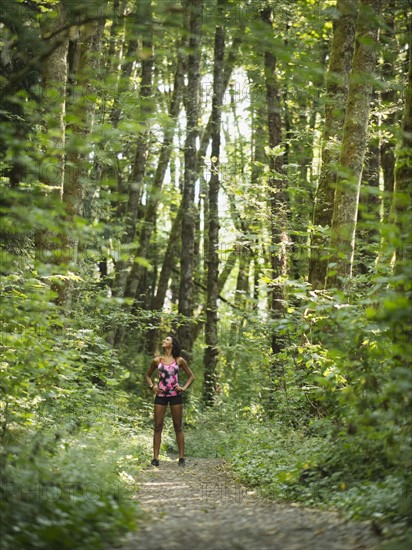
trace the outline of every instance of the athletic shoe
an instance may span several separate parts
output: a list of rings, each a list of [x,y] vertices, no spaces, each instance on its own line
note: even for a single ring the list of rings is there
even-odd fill
[[[151,462],[151,465],[154,466],[158,467],[159,465],[159,460],[154,458]]]

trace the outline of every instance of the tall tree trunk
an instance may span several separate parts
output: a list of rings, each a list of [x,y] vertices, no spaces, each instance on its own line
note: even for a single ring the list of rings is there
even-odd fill
[[[139,22],[139,15],[136,16],[137,21],[130,17],[125,17],[127,5],[127,0],[122,0],[120,6],[118,0],[114,0],[113,13],[113,22],[110,31],[110,44],[109,48],[110,58],[110,64],[107,69],[114,82],[113,102],[107,116],[113,128],[118,127],[122,114],[122,104],[125,94],[129,91],[132,72],[137,55],[138,35],[135,24]],[[115,154],[110,165],[103,165],[100,180],[113,178],[116,182],[116,198],[111,200],[112,207],[116,212],[116,218],[125,218],[127,203],[123,198],[127,193],[127,185],[119,167],[119,160]],[[122,22],[120,27],[118,19],[121,15]],[[120,36],[116,35],[119,31]]]
[[[309,281],[314,289],[323,288],[326,280],[327,264],[327,247],[328,241],[324,231],[331,227],[337,176],[337,163],[339,156],[339,145],[341,141],[344,119],[344,110],[347,100],[349,85],[349,78],[354,50],[358,0],[337,0],[336,10],[338,15],[333,24],[334,31],[331,52],[326,84],[326,99],[321,171],[315,201],[313,219],[314,228],[311,237],[311,252],[309,266]]]
[[[319,64],[322,69],[313,75],[313,82],[315,91],[313,97],[308,97],[306,90],[302,91],[302,103],[299,129],[294,128],[293,132],[287,130],[285,121],[285,136],[288,140],[288,134],[302,132],[305,138],[296,140],[293,150],[294,156],[300,166],[299,175],[299,193],[292,193],[290,208],[290,225],[293,229],[293,241],[290,246],[290,265],[289,269],[290,277],[297,280],[308,276],[308,254],[307,229],[311,224],[313,213],[313,183],[319,175],[317,164],[317,156],[321,141],[319,136],[321,112],[321,95],[323,96],[325,74],[326,70],[326,60],[329,53],[328,45],[324,39],[319,45],[320,51]],[[292,78],[289,82],[285,89],[294,86]],[[283,156],[286,167],[288,165],[287,156]],[[284,117],[288,115],[286,109]],[[283,97],[287,94],[283,93]]]
[[[182,95],[184,84],[183,63],[183,59],[180,51],[184,48],[185,38],[178,44],[178,54],[177,65],[174,80],[174,87],[169,109],[170,124],[166,125],[165,132],[153,181],[147,192],[147,204],[145,210],[143,222],[139,236],[137,257],[143,258],[147,258],[151,237],[156,225],[156,216],[161,194],[160,193],[169,163],[172,150],[172,143],[177,119],[180,111]],[[139,302],[139,297],[135,295],[140,282],[143,278],[146,271],[147,267],[138,262],[134,262],[127,280],[125,293],[125,297],[135,298]]]
[[[194,201],[196,176],[196,143],[198,135],[199,103],[200,69],[200,58],[201,54],[200,45],[202,20],[203,0],[192,0],[188,5],[190,16],[189,54],[187,66],[188,70],[188,80],[185,100],[186,118],[186,133],[184,157],[185,164],[183,197],[182,202],[182,239],[180,279],[178,312],[182,317],[182,321],[178,331],[179,338],[185,353],[190,357],[193,341],[193,334],[191,320],[193,309],[192,297],[193,293],[194,253],[195,229],[195,206]]]
[[[58,132],[51,132],[54,146],[56,150],[56,165],[44,167],[47,169],[41,171],[42,178],[45,183],[59,188],[59,193],[62,198],[63,194],[64,170],[65,119],[66,105],[66,92],[68,73],[67,57],[68,53],[69,41],[68,30],[64,33],[60,33],[53,38],[51,43],[56,43],[56,47],[48,58],[47,62],[42,65],[42,80],[44,95],[47,99],[48,110],[53,119],[53,125],[55,129],[57,120]],[[43,20],[42,32],[43,36],[53,35],[53,33],[67,24],[67,14],[62,3],[60,1],[56,8],[58,16],[51,21],[47,20]],[[50,125],[50,121],[46,121],[46,127]]]
[[[65,169],[64,162],[64,155],[66,124],[65,118],[66,108],[68,69],[68,63],[69,31],[61,32],[56,35],[54,33],[68,24],[68,15],[61,1],[56,7],[57,16],[52,19],[45,18],[41,20],[42,24],[42,36],[44,40],[49,36],[54,36],[51,41],[55,48],[48,58],[47,62],[42,65],[42,82],[43,96],[46,100],[47,109],[45,116],[44,124],[46,131],[50,133],[55,152],[52,159],[47,158],[47,162],[39,167],[39,180],[52,187],[51,200],[62,199],[63,195],[64,173]],[[35,232],[36,255],[41,258],[58,245],[50,231],[46,229],[42,229]],[[50,253],[50,259],[54,264],[59,258]]]
[[[262,83],[261,71],[253,71],[249,70],[248,75],[251,98],[251,130],[252,134],[251,145],[251,157],[252,161],[251,176],[251,184],[256,186],[263,175],[263,170],[266,160],[265,156],[267,112],[267,108],[261,100],[262,94],[260,87]]]
[[[331,232],[331,240],[332,258],[334,262],[333,272],[327,278],[328,287],[335,286],[342,286],[344,280],[352,275],[352,270],[355,245],[355,236],[361,179],[364,159],[367,142],[367,134],[372,87],[371,83],[376,65],[377,51],[378,47],[377,42],[378,31],[377,20],[380,13],[381,0],[363,0],[360,5],[360,10],[358,20],[356,41],[343,134],[342,147],[340,160],[341,174],[337,181]]]
[[[256,75],[249,71],[248,74],[251,90],[251,132],[252,130],[251,151],[252,164],[251,173],[251,185],[258,188],[260,179],[264,177],[263,170],[266,161],[265,156],[265,140],[266,132],[267,110],[266,106],[260,99],[262,92],[256,89],[256,85],[261,85],[262,79],[260,74]],[[253,250],[253,299],[256,306],[259,292],[259,281],[261,270],[259,263],[259,258],[260,254],[259,247],[259,236],[257,236],[255,246]],[[260,222],[254,215],[254,225],[259,228]],[[285,120],[285,137],[288,138],[288,128]],[[284,115],[287,116],[287,110]]]
[[[207,297],[205,334],[204,373],[203,399],[206,404],[212,404],[215,395],[217,380],[218,334],[218,321],[217,310],[219,267],[218,249],[219,243],[219,222],[218,199],[220,183],[219,178],[220,165],[221,123],[221,114],[223,99],[223,89],[224,85],[223,78],[225,42],[225,33],[224,22],[226,0],[217,0],[217,12],[218,24],[215,31],[213,85],[212,114],[212,127],[211,168],[211,175],[209,183],[208,196],[209,211],[208,220],[208,253],[206,258],[207,278]]]
[[[71,224],[71,229],[66,231],[61,240],[62,248],[61,261],[71,271],[76,264],[78,253],[78,240],[76,236],[77,230],[73,225],[76,217],[82,217],[84,212],[84,192],[83,179],[88,176],[85,168],[88,164],[88,152],[84,147],[79,147],[79,143],[86,144],[87,137],[91,132],[94,118],[95,102],[86,99],[95,93],[94,84],[90,82],[90,73],[95,74],[99,60],[97,54],[100,49],[104,25],[103,21],[93,21],[76,30],[69,44],[68,58],[69,62],[68,114],[74,122],[66,125],[65,166],[63,188],[63,201],[66,209],[67,221]],[[58,303],[64,306],[66,311],[70,311],[73,286],[70,278],[61,281],[58,290]]]
[[[226,60],[224,64],[223,86],[220,92],[222,97],[219,101],[223,101],[223,97],[229,85],[230,79],[237,59],[238,51],[242,41],[242,32],[244,32],[244,26],[242,21],[233,40]],[[210,141],[213,122],[211,114],[201,137],[200,144],[197,156],[197,168],[199,172],[206,156],[208,146]]]
[[[379,253],[381,203],[379,190],[380,170],[380,152],[378,140],[375,135],[369,142],[365,158],[365,164],[362,178],[365,183],[361,188],[359,200],[358,239],[359,245],[356,249],[354,263],[354,274],[358,273],[367,274],[375,263]],[[375,125],[378,121],[374,120]]]
[[[176,261],[175,259],[178,254],[180,241],[181,227],[182,210],[181,205],[172,223],[172,227],[169,234],[169,238],[160,273],[156,291],[151,305],[151,309],[159,312],[159,315],[154,314],[153,325],[159,325],[161,317],[161,311],[163,307],[169,285],[169,281],[172,275]],[[154,352],[161,336],[159,328],[150,329],[147,339],[147,348],[150,352]]]
[[[287,263],[285,244],[287,240],[286,233],[287,208],[286,184],[283,175],[283,160],[281,155],[276,155],[276,149],[282,142],[282,129],[280,111],[280,99],[279,86],[276,74],[277,60],[272,50],[266,49],[264,53],[264,68],[266,91],[268,126],[269,148],[269,205],[270,215],[271,249],[270,253],[272,276],[272,287],[270,293],[270,304],[272,317],[276,320],[283,316],[284,310],[284,298],[283,285],[278,280],[282,275],[286,275]],[[277,357],[283,346],[282,337],[273,329],[271,347],[273,355],[272,374],[276,388],[283,384],[283,367]],[[261,12],[262,21],[267,25],[269,37],[272,32],[272,15],[271,8],[267,8]]]
[[[395,250],[395,273],[402,274],[406,278],[410,273],[410,268],[412,264],[411,219],[412,189],[412,56],[410,51],[409,54],[408,81],[405,90],[405,101],[402,128],[402,139],[396,155],[395,174],[394,190],[390,216],[391,221],[396,224],[397,230],[397,234]],[[409,14],[408,27],[409,43],[411,43],[412,37],[412,16]]]
[[[140,104],[140,123],[145,125],[146,127],[138,138],[129,188],[128,204],[127,208],[130,219],[127,231],[127,242],[131,244],[136,233],[136,223],[138,218],[140,204],[143,191],[143,185],[149,149],[149,138],[150,134],[149,123],[149,118],[154,109],[152,94],[153,80],[154,57],[153,50],[153,32],[152,9],[151,0],[139,0],[138,6],[142,29],[142,40],[140,57],[141,63]]]
[[[144,24],[138,4],[140,0],[137,0],[135,6],[135,19],[131,15],[127,18],[124,30],[125,34],[125,57],[121,65],[120,73],[116,84],[115,95],[112,108],[110,114],[110,120],[114,128],[118,126],[122,113],[122,109],[121,105],[123,97],[123,93],[128,91],[135,61],[136,59],[138,44],[138,38]],[[112,24],[117,25],[116,20]]]
[[[390,197],[392,197],[394,187],[395,153],[396,139],[394,132],[398,116],[396,112],[391,112],[391,108],[396,104],[397,96],[397,92],[394,85],[396,72],[395,68],[399,50],[399,45],[397,41],[395,24],[396,0],[389,0],[386,6],[384,4],[385,16],[385,27],[380,34],[380,38],[383,44],[382,53],[383,62],[381,66],[382,77],[385,82],[394,82],[388,89],[382,90],[380,99],[381,101],[381,107],[384,111],[388,111],[382,124],[383,128],[380,146],[380,161],[382,169],[384,186],[383,207],[383,220],[387,222],[390,210]]]
[[[152,87],[154,58],[153,53],[153,32],[151,0],[137,1],[137,16],[142,35],[141,47],[139,53],[141,61],[140,104],[140,122],[145,128],[138,134],[134,159],[129,183],[127,209],[126,229],[122,244],[126,246],[133,260],[137,251],[132,246],[136,233],[137,223],[139,216],[140,204],[143,191],[143,186],[149,149],[149,142],[150,130],[148,126],[150,116],[153,110]],[[127,282],[131,261],[122,259],[116,263],[116,272],[113,290],[115,296],[125,297]],[[119,335],[115,338],[119,343],[123,337]]]
[[[231,215],[236,232],[235,253],[235,258],[238,264],[234,303],[235,308],[245,311],[247,304],[247,298],[249,294],[249,276],[252,253],[250,245],[250,229],[245,218],[251,219],[248,216],[242,217],[236,205],[236,196],[229,196]],[[243,321],[239,322],[239,319],[234,319],[230,328],[230,341],[231,345],[235,345],[236,341],[240,334],[243,328]],[[236,359],[235,352],[232,356],[231,363],[235,365]]]
[[[224,267],[219,276],[218,281],[218,298],[223,302],[228,303],[231,307],[236,307],[235,304],[231,303],[222,296],[222,291],[228,279],[236,264],[237,253],[233,250],[229,255]],[[204,326],[204,323],[198,321],[194,327],[194,336],[193,341],[195,342],[200,332]],[[199,313],[198,318],[202,317],[203,307]],[[203,285],[200,285],[203,290],[207,291],[207,287]]]
[[[248,297],[250,297],[249,278],[252,255],[250,246],[248,242],[243,242],[241,240],[236,243],[236,253],[238,261],[238,271],[237,275],[234,302],[235,307],[245,313],[247,311]],[[237,318],[233,320],[230,329],[230,345],[234,346],[241,337],[245,322],[244,318],[241,319]],[[231,364],[235,366],[237,359],[237,355],[235,351],[231,358]]]
[[[158,310],[160,311],[163,307],[168,287],[168,283],[172,272],[172,268],[175,263],[175,257],[179,247],[178,247],[181,231],[182,209],[180,207],[173,221],[172,225],[161,271],[159,278],[157,289],[152,305],[152,309]]]
[[[234,306],[241,310],[246,311],[249,293],[249,273],[252,253],[250,243],[256,212],[254,206],[246,203],[243,207],[243,215],[237,205],[237,196],[226,192],[229,198],[231,215],[236,232],[235,248],[238,265],[234,302]],[[252,158],[253,162],[251,176],[251,186],[257,186],[259,178],[262,177],[263,172],[262,168],[266,160],[264,151],[266,126],[263,125],[259,115],[266,116],[265,105],[261,106],[261,93],[257,99],[254,89],[252,95],[252,120],[258,119],[258,130],[255,126],[252,130]],[[234,163],[233,169],[235,175],[240,177],[244,176],[248,160],[242,138],[242,130],[239,123],[240,117],[237,111],[234,91],[231,87],[231,98],[230,102],[234,125],[234,151],[233,155]],[[242,332],[245,319],[235,318],[231,324],[230,331],[230,342],[233,346]],[[235,364],[237,359],[236,353],[232,353],[231,364]],[[258,166],[258,157],[262,165]],[[261,77],[261,71],[257,72]],[[257,100],[255,105],[253,99]],[[262,84],[262,78],[259,83]]]

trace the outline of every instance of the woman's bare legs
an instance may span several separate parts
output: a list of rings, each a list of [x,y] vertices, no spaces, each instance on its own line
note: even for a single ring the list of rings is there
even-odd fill
[[[185,445],[182,422],[183,418],[183,407],[182,403],[177,405],[171,405],[171,410],[174,428],[179,452],[179,458],[184,458],[184,449]]]
[[[164,423],[164,419],[166,412],[167,407],[159,404],[154,404],[154,431],[153,444],[154,458],[158,460],[159,456],[160,447],[161,441],[161,437]]]

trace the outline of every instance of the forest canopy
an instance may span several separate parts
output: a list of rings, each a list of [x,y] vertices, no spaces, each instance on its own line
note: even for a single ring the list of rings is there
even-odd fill
[[[392,523],[395,535],[403,537],[410,523],[411,441],[411,351],[412,22],[410,0],[91,0],[4,0],[0,9],[0,108],[2,355],[0,366],[0,454],[4,547],[61,548],[62,536],[70,549],[79,539],[93,547],[120,529],[131,529],[134,521],[130,501],[117,506],[112,486],[127,487],[127,467],[137,469],[147,459],[151,401],[143,377],[165,334],[176,334],[197,380],[186,402],[188,427],[199,434],[207,423],[229,422],[235,438],[223,448],[218,429],[208,445],[227,459],[246,482],[269,485],[279,497],[340,506],[354,515],[374,519],[381,531]],[[115,456],[106,455],[93,475],[107,482],[94,509],[79,491],[80,507],[70,506],[71,498],[90,473],[87,465],[95,442],[107,449],[116,441]],[[61,492],[59,522],[52,499],[25,496],[13,489],[32,483]],[[250,440],[256,442],[254,466],[249,468]],[[280,459],[278,465],[269,464],[266,445]],[[304,458],[285,441],[303,445]],[[70,496],[63,491],[70,479]]]

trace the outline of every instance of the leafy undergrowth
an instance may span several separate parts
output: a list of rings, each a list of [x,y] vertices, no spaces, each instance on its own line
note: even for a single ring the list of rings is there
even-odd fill
[[[139,516],[139,505],[131,498],[137,487],[136,479],[139,471],[148,461],[151,438],[133,425],[111,424],[109,418],[96,417],[91,425],[74,430],[72,425],[59,426],[32,433],[32,438],[19,439],[19,445],[5,445],[2,460],[5,465],[1,475],[1,546],[2,550],[35,549],[98,549],[115,540],[124,532],[136,529]]]
[[[245,418],[241,411],[226,411],[224,415],[215,410],[200,419],[196,429],[188,432],[188,446],[194,456],[221,456],[229,462],[235,476],[242,482],[257,488],[262,496],[272,499],[298,502],[302,505],[341,510],[349,519],[370,520],[375,530],[384,535],[382,548],[394,550],[410,548],[412,530],[410,520],[411,499],[408,489],[410,479],[405,472],[393,467],[382,459],[383,454],[378,441],[366,441],[348,434],[333,435],[328,428],[295,429],[273,421],[269,423]]]

